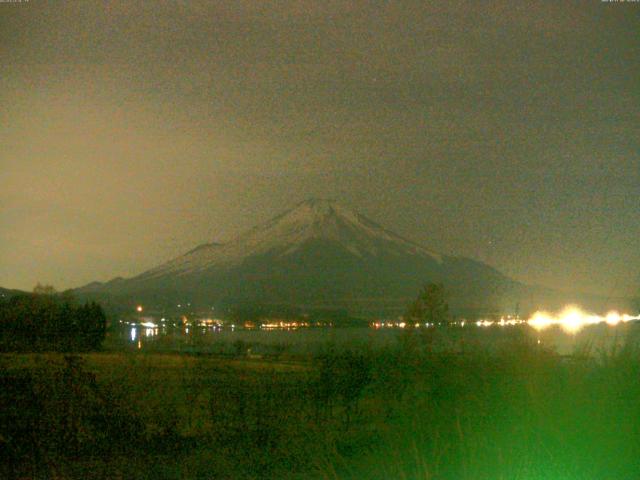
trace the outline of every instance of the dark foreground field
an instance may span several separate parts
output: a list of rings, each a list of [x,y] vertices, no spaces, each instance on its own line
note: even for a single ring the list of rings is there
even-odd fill
[[[632,479],[640,477],[640,352],[630,340],[623,348],[564,357],[517,338],[493,351],[469,348],[465,353],[430,352],[430,338],[416,332],[405,334],[395,347],[371,349],[363,346],[337,350],[329,344],[323,353],[312,357],[257,359],[130,353],[2,355],[1,359],[0,420],[0,478],[125,479],[305,478],[334,479],[573,480]]]

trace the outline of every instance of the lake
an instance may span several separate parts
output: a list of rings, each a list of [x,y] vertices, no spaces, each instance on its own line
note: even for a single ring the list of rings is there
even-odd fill
[[[315,353],[332,344],[335,348],[364,347],[378,348],[395,345],[407,336],[407,331],[400,328],[334,327],[316,327],[271,330],[210,327],[183,327],[169,326],[147,327],[143,325],[125,324],[116,327],[109,333],[105,345],[106,349],[215,354],[275,355],[285,353],[300,355]],[[554,350],[563,355],[587,350],[594,355],[621,345],[629,339],[639,340],[640,336],[640,322],[632,322],[613,326],[605,324],[591,325],[576,333],[570,334],[559,328],[552,328],[539,332],[527,325],[479,327],[473,324],[462,327],[436,327],[415,329],[413,333],[419,342],[428,342],[434,350],[463,351],[471,349],[494,349],[516,341],[528,341]]]

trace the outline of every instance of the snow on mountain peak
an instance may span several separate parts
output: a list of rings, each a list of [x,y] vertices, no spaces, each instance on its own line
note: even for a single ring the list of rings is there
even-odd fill
[[[290,225],[294,224],[301,228],[328,224],[337,218],[347,219],[349,222],[358,223],[358,215],[354,212],[340,205],[336,202],[332,200],[318,199],[310,199],[299,204],[295,207],[274,218],[274,219],[263,226],[271,228],[277,225]]]
[[[224,244],[209,244],[203,245],[178,258],[147,272],[144,276],[155,276],[170,273],[185,274],[205,270],[212,267],[240,264],[247,257],[275,252],[279,255],[288,255],[303,247],[308,240],[325,240],[339,245],[358,257],[403,254],[429,256],[440,262],[440,256],[391,232],[333,200],[321,199],[309,199],[265,223],[255,227]]]

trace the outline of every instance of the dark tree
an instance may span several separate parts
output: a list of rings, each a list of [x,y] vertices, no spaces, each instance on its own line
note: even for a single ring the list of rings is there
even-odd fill
[[[78,306],[72,299],[53,294],[49,291],[40,293],[18,295],[0,303],[0,349],[6,351],[39,351],[48,350],[59,351],[94,350],[99,348],[106,335],[106,317],[101,307],[96,302]]]
[[[423,288],[417,298],[408,308],[404,318],[408,326],[412,326],[416,323],[430,323],[435,324],[444,323],[448,323],[450,320],[449,306],[446,300],[446,293],[443,285],[435,283],[427,283]]]
[[[99,349],[105,337],[106,331],[106,317],[101,307],[96,302],[91,302],[76,309],[76,318],[77,328],[80,335],[80,340],[84,348],[91,350]]]
[[[56,289],[52,286],[47,284],[43,285],[38,282],[36,286],[34,287],[33,292],[34,294],[39,295],[54,295],[57,293]]]

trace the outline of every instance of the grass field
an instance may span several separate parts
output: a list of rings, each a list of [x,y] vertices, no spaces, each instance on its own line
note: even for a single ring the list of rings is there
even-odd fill
[[[124,352],[107,352],[68,356],[57,354],[5,354],[0,359],[2,374],[0,440],[1,478],[183,478],[466,479],[581,480],[638,478],[640,470],[640,353],[633,342],[612,351],[563,357],[521,339],[489,351],[478,349],[465,353],[430,352],[428,338],[410,332],[394,346],[374,349],[363,347],[339,350],[331,345],[312,357],[285,361]]]

